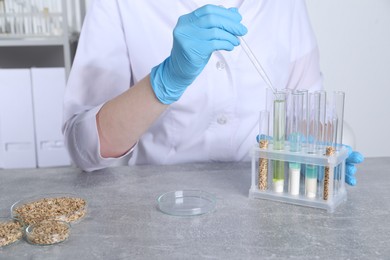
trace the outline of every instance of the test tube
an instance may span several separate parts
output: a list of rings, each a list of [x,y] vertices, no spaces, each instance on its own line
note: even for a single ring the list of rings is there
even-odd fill
[[[5,34],[6,32],[5,28],[6,26],[5,27],[6,22],[5,19],[6,15],[5,10],[5,5],[4,0],[0,0],[0,34]]]
[[[320,106],[320,97],[319,93],[313,92],[315,93],[309,93],[309,104],[308,108],[310,108],[308,112],[309,116],[308,126],[307,147],[307,152],[311,154],[316,153],[317,142],[319,134],[319,128]],[[305,195],[309,198],[315,198],[317,193],[317,186],[318,168],[316,165],[308,164],[306,165],[305,180]]]
[[[49,35],[51,34],[50,27],[50,10],[48,6],[46,4],[43,8],[43,18],[42,16],[43,22],[43,32],[45,35]]]
[[[334,101],[334,110],[338,120],[338,124],[337,124],[335,141],[337,145],[335,147],[337,152],[341,149],[343,142],[343,128],[344,114],[345,92],[340,91],[336,91],[335,90],[333,99]],[[340,165],[336,167],[335,172],[335,182],[334,184],[335,186],[334,189],[337,193],[340,186],[342,175],[342,169],[341,165]]]
[[[32,11],[31,9],[32,15],[32,24],[33,30],[32,30],[34,35],[41,34],[42,30],[40,15],[40,9],[39,3],[37,0],[33,0],[32,3]]]
[[[320,124],[320,95],[317,91],[313,93],[309,93],[309,118],[307,148],[308,153],[316,153],[317,151],[318,142],[320,134],[319,128]]]
[[[4,0],[0,0],[0,14],[3,15],[5,14],[5,7]]]
[[[336,151],[336,144],[338,128],[338,123],[339,119],[337,117],[333,116],[331,119],[331,122],[329,128],[328,126],[327,141],[326,151],[325,155],[328,156],[333,156]],[[323,185],[323,192],[322,196],[324,200],[328,200],[332,198],[333,196],[334,186],[334,168],[329,166],[325,166]]]
[[[336,140],[337,145],[336,148],[338,151],[341,147],[343,136],[343,130],[344,110],[345,92],[339,91],[335,91],[334,94],[333,101],[334,105],[334,109],[337,119],[338,117],[337,134]]]
[[[302,129],[303,139],[302,146],[305,147],[306,147],[307,142],[308,138],[308,130],[309,112],[309,107],[308,90],[306,89],[297,89],[296,91],[303,94],[303,112]]]
[[[322,91],[317,91],[317,92],[319,96],[319,136],[317,149],[321,152],[319,153],[325,153],[324,146],[325,148],[326,135],[325,137],[326,131],[325,132],[326,120],[326,110],[327,94],[325,90],[320,90]]]
[[[259,124],[259,148],[262,149],[266,149],[268,148],[269,138],[269,111],[265,110],[261,110],[263,111],[260,111]],[[261,191],[267,190],[268,186],[268,159],[263,158],[259,158],[259,175],[258,186],[259,190],[263,190]]]
[[[291,131],[290,129],[291,125],[289,122],[290,118],[288,117],[292,116],[287,112],[291,111],[292,107],[292,94],[294,90],[287,88],[283,88],[285,89],[280,90],[286,93],[286,131],[285,135],[286,137],[286,141],[288,141],[289,134]]]
[[[286,93],[281,91],[276,91],[274,97],[273,108],[273,150],[283,150],[285,145],[286,113]],[[273,187],[274,191],[279,193],[283,192],[284,186],[284,161],[273,160]]]
[[[7,2],[6,5],[7,6],[9,6],[9,12],[11,15],[9,18],[8,16],[10,28],[10,33],[13,35],[17,34],[16,33],[16,16],[15,3],[11,2]]]
[[[304,94],[301,92],[293,91],[290,96],[291,99],[290,108],[288,111],[288,138],[290,150],[292,152],[300,152],[302,149],[302,137],[303,105],[303,100]],[[299,195],[300,185],[300,181],[301,163],[291,162],[289,164],[289,175],[288,190],[291,195]]]

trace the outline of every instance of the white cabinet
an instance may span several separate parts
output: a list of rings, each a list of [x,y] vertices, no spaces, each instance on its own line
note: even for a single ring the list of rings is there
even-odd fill
[[[70,70],[79,35],[85,14],[85,0],[0,0],[0,168],[24,168],[69,165],[70,161],[64,145],[61,131],[63,94],[66,80]]]
[[[63,95],[65,88],[66,77],[64,68],[31,68],[31,80],[32,86],[35,129],[35,135],[37,158],[37,163],[38,167],[45,167],[65,165],[70,165],[70,160],[63,141],[63,136],[61,130],[63,110]]]
[[[0,142],[1,146],[0,153],[0,166],[3,168],[27,168],[36,167],[36,154],[35,149],[34,126],[31,84],[30,69],[2,69],[0,72]]]
[[[64,68],[35,68],[31,69],[0,69],[0,168],[26,168],[60,166],[70,165],[70,159],[64,145],[63,138],[61,131],[63,95],[66,80]]]
[[[85,0],[0,0],[0,168],[24,168],[69,165],[70,161],[64,145],[61,131],[63,94],[66,80],[70,70],[73,57],[85,13]]]

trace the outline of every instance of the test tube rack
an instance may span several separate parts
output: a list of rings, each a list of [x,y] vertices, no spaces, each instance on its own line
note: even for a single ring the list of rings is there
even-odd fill
[[[341,204],[347,200],[347,192],[345,186],[345,161],[348,156],[348,152],[347,148],[343,146],[332,155],[328,156],[325,153],[326,146],[320,146],[317,153],[307,153],[304,149],[299,152],[291,152],[288,145],[282,150],[274,150],[272,146],[272,140],[266,148],[253,147],[252,154],[252,166],[251,187],[249,191],[249,198],[263,199],[310,207],[323,209],[331,213]],[[272,163],[276,161],[285,163],[283,190],[279,188],[276,192],[273,180],[273,170]],[[289,185],[291,181],[289,174],[291,163],[300,164],[299,178],[298,189],[293,193]],[[308,194],[307,186],[309,178],[305,178],[308,171],[308,166],[314,167],[318,174],[314,184],[315,188],[314,194]],[[266,180],[260,180],[260,170],[266,171]],[[264,182],[261,188],[260,182]]]

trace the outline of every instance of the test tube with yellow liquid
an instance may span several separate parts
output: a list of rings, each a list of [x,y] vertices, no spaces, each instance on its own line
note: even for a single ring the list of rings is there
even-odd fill
[[[281,91],[277,91],[274,93],[273,112],[273,150],[284,150],[285,146],[285,141],[286,119],[286,92]],[[282,193],[284,189],[285,169],[284,164],[286,163],[283,161],[273,160],[273,189],[275,192]]]

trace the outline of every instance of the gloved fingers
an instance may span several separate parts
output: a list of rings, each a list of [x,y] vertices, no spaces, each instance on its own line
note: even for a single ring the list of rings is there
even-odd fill
[[[260,140],[272,140],[272,137],[267,135],[261,134],[262,135],[257,135],[256,138],[257,142],[260,142]]]
[[[236,45],[234,45],[230,42],[229,41],[217,40],[213,40],[212,42],[211,40],[211,44],[210,48],[213,50],[224,50],[229,51],[233,50]]]
[[[201,28],[207,29],[218,28],[231,34],[237,36],[241,36],[246,34],[247,32],[247,28],[242,24],[238,21],[235,21],[227,17],[222,17],[210,15],[206,16],[204,16],[194,21],[193,25],[198,27]]]
[[[351,176],[355,175],[355,174],[357,170],[356,166],[355,165],[350,163],[346,163],[346,174],[347,176]]]
[[[183,44],[182,49],[186,51],[184,52],[191,53],[195,53],[196,57],[197,57],[201,58],[202,62],[209,59],[210,55],[215,51],[220,50],[224,50],[228,51],[233,50],[236,45],[237,47],[237,43],[231,42],[227,40],[208,40],[210,41],[206,41],[203,45],[200,41],[189,43],[188,42]],[[200,44],[202,44],[202,51],[200,52],[197,47]],[[195,64],[195,60],[192,60],[192,63]]]
[[[197,34],[197,39],[203,41],[227,41],[232,45],[237,47],[240,43],[239,39],[234,35],[222,29],[216,28],[211,28],[209,29],[203,29],[198,31]],[[199,45],[199,42],[194,41],[196,42],[193,43]]]
[[[357,182],[356,183],[356,178],[354,176],[346,175],[345,178],[345,182],[350,185],[353,186],[355,186]]]
[[[237,8],[225,8],[220,6],[210,5],[206,5],[202,7],[187,15],[185,15],[179,18],[179,24],[191,24],[200,28],[210,29],[213,28],[218,28],[237,36],[241,36],[247,34],[247,28],[239,22],[242,20],[242,16],[239,13]]]
[[[181,17],[178,24],[175,28],[173,32],[176,44],[182,45],[182,49],[188,52],[192,49],[194,54],[201,57],[205,56],[208,57],[213,52],[217,50],[233,50],[234,47],[239,45],[240,41],[237,37],[247,33],[247,28],[238,21],[235,21],[227,17],[209,14],[201,17],[188,20],[188,17]],[[238,14],[223,8],[225,12],[235,15]]]
[[[351,152],[351,153],[346,160],[347,163],[353,163],[358,164],[364,161],[364,156],[360,153],[356,151],[355,151]]]
[[[214,15],[223,17],[227,17],[238,22],[242,20],[242,16],[238,13],[238,9],[236,8],[226,8],[222,6],[220,6],[208,4],[199,8],[192,13],[195,17],[200,18],[204,16],[210,15]]]

